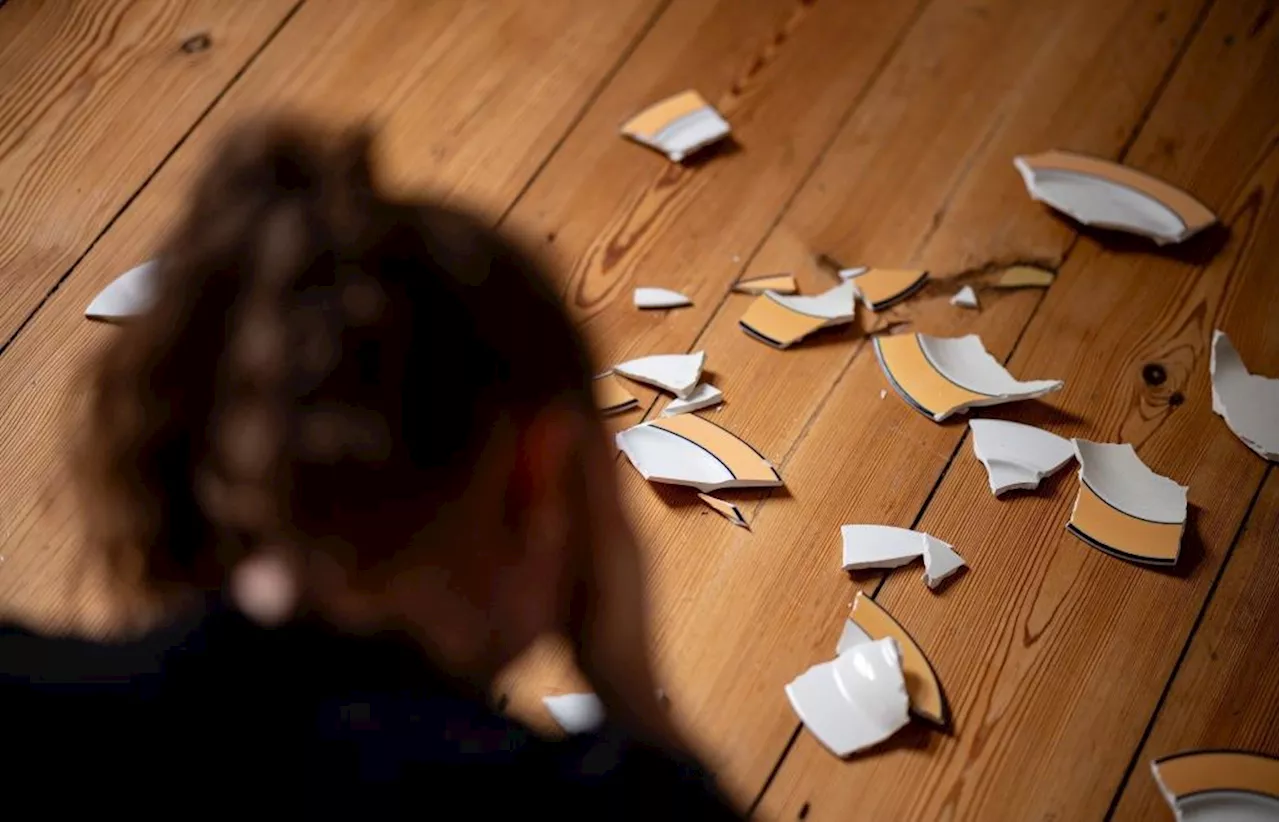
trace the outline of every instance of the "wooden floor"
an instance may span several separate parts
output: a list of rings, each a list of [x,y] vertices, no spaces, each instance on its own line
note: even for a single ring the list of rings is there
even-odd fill
[[[384,124],[387,163],[396,183],[480,208],[498,224],[528,234],[558,262],[564,298],[606,364],[629,356],[703,349],[728,402],[712,418],[744,437],[780,467],[786,491],[739,494],[752,530],[736,529],[683,493],[649,485],[620,463],[624,494],[648,549],[660,676],[673,710],[737,801],[769,819],[1141,820],[1167,817],[1147,767],[1151,758],[1193,746],[1277,751],[1277,478],[1211,411],[1207,345],[1215,327],[1227,331],[1253,371],[1277,374],[1277,21],[1272,0],[546,0],[537,3],[404,0],[9,0],[0,12],[0,614],[43,627],[101,633],[121,625],[122,609],[82,546],[61,445],[79,403],[78,370],[116,329],[82,320],[83,307],[113,276],[149,257],[213,141],[236,119],[278,107]],[[1040,424],[1064,435],[1133,443],[1151,468],[1190,486],[1192,513],[1181,564],[1166,574],[1106,557],[1064,531],[1076,488],[1069,470],[1024,496],[994,500],[961,421],[936,425],[889,394],[864,331],[899,321],[931,334],[977,333],[1016,376],[1065,378],[1064,392],[982,414]],[[916,636],[943,682],[955,721],[950,735],[912,726],[876,752],[842,763],[800,730],[782,685],[831,652],[856,586],[873,595]],[[1010,158],[1055,146],[1117,159],[1186,187],[1220,214],[1228,229],[1173,251],[1078,231],[1027,198]],[[935,281],[925,293],[850,330],[780,353],[746,337],[736,324],[749,298],[728,291],[740,276],[792,270],[808,292],[834,283],[816,259],[929,268]],[[851,579],[838,568],[838,525],[855,521],[917,527],[958,546],[973,568],[936,594],[911,570]],[[696,87],[731,120],[738,147],[682,167],[618,137],[618,124],[647,103]],[[560,648],[542,647],[502,683],[514,710],[541,723],[540,695],[581,686]],[[990,279],[1011,264],[1037,265],[1058,275],[1049,290],[993,291]],[[677,288],[694,298],[690,309],[639,313],[630,300],[639,284]],[[946,300],[962,282],[979,289],[981,312],[953,308]],[[653,412],[650,393],[618,426]]]

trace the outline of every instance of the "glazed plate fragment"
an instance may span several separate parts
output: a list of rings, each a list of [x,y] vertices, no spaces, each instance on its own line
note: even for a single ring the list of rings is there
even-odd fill
[[[773,274],[739,280],[732,289],[741,293],[756,294],[761,294],[768,290],[780,294],[789,295],[797,293],[798,287],[793,274]]]
[[[973,435],[973,451],[986,469],[991,490],[996,497],[1012,490],[1030,490],[1038,487],[1040,481],[1062,468],[1076,455],[1071,441],[1030,425],[1000,420],[972,419],[969,424]]]
[[[592,387],[596,407],[604,416],[623,412],[635,408],[638,404],[637,398],[629,392],[618,377],[611,372],[607,372],[593,378]]]
[[[1034,288],[1047,288],[1053,284],[1055,276],[1052,272],[1031,266],[1014,266],[1002,271],[994,283],[995,287],[1005,289]]]
[[[890,384],[909,405],[938,422],[973,407],[988,406],[1038,397],[1060,389],[1064,384],[1058,380],[1017,381],[987,352],[976,335],[953,338],[931,337],[922,333],[875,337],[874,344],[878,360]]]
[[[855,288],[852,282],[846,282],[819,295],[807,296],[786,296],[766,291],[753,301],[740,320],[740,325],[746,333],[774,347],[785,348],[821,329],[852,322],[854,318],[854,302]]]
[[[938,679],[926,657],[911,635],[873,600],[859,590],[855,597],[845,630],[842,635],[840,645],[855,648],[858,640],[870,641],[893,637],[902,656],[902,667],[910,702],[911,713],[937,727],[945,729],[948,725],[950,718],[948,705]]]
[[[701,351],[692,354],[658,355],[643,357],[614,366],[614,372],[633,380],[651,385],[671,392],[681,399],[688,399],[698,384],[705,361],[705,352]]]
[[[1280,441],[1280,381],[1249,373],[1238,353],[1225,333],[1215,330],[1212,342],[1210,365],[1213,410],[1225,420],[1230,430],[1249,447],[1265,459],[1276,462]]]
[[[668,417],[700,410],[717,405],[723,401],[723,393],[713,385],[706,383],[699,383],[686,399],[674,399],[661,411],[661,416]]]
[[[686,296],[678,292],[663,288],[645,287],[639,287],[634,290],[633,300],[636,307],[642,309],[666,309],[693,305],[692,301]]]
[[[561,695],[544,697],[543,702],[548,711],[560,727],[568,734],[579,734],[589,732],[601,726],[605,720],[605,711],[602,703],[594,693],[571,693]]]
[[[866,307],[873,311],[880,311],[908,297],[922,287],[928,279],[927,271],[857,267],[844,269],[838,272],[842,280],[854,283],[858,296]]]
[[[909,702],[902,664],[902,655],[894,638],[888,637],[852,647],[832,661],[816,664],[786,686],[785,691],[793,709],[810,732],[826,747],[838,756],[844,757],[882,742],[907,723]]]
[[[692,414],[683,414],[646,422],[618,433],[616,439],[618,447],[647,481],[690,486],[706,493],[725,488],[774,487],[782,485],[781,478],[770,462],[748,444],[733,434],[703,418]]]
[[[749,528],[748,523],[739,507],[735,504],[704,493],[699,493],[698,497],[701,501],[734,524],[744,528]]]
[[[698,92],[690,90],[672,96],[650,106],[626,122],[621,129],[623,135],[663,153],[673,162],[680,162],[697,151],[728,136],[730,132],[730,125]]]
[[[1179,822],[1275,822],[1280,808],[1280,790],[1277,757],[1236,750],[1201,750],[1183,752],[1152,761],[1151,767],[1160,790]]]
[[[1187,488],[1153,472],[1142,462],[1130,444],[1103,444],[1077,439],[1073,443],[1079,463],[1079,490],[1068,528],[1070,532],[1094,547],[1120,558],[1140,563],[1170,566],[1177,563],[1186,518]]]
[[[1137,170],[1097,158],[1061,151],[1050,151],[1046,153],[1016,157],[1014,162],[1032,198],[1044,203],[1083,224],[1124,231],[1148,237],[1160,245],[1181,242],[1218,221],[1213,212],[1185,191]]]
[[[974,290],[971,286],[965,285],[949,300],[951,305],[973,309],[980,308],[978,299]]]
[[[890,526],[857,524],[841,526],[842,550],[842,568],[847,571],[877,568],[891,569],[904,565],[919,557],[924,559],[925,566],[924,579],[929,588],[934,589],[966,564],[962,557],[948,544],[922,532]]]
[[[148,261],[134,267],[118,277],[102,290],[91,302],[84,313],[87,318],[106,321],[119,321],[140,315],[148,310],[154,301],[155,293],[155,261]]]

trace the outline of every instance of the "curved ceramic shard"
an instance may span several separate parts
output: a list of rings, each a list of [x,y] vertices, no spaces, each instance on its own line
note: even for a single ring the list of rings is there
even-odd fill
[[[1153,472],[1143,463],[1130,444],[1103,444],[1077,439],[1073,443],[1079,463],[1079,491],[1068,527],[1069,531],[1092,546],[1123,559],[1146,564],[1173,565],[1177,562],[1186,516],[1187,488]]]
[[[1280,800],[1277,757],[1250,752],[1231,750],[1200,750],[1183,752],[1155,760],[1151,763],[1153,774],[1163,796],[1180,822],[1273,822],[1277,817]]]
[[[682,355],[656,355],[639,358],[615,366],[613,371],[631,379],[669,391],[686,400],[698,384],[705,361],[705,352],[700,351],[692,354]]]
[[[1280,441],[1280,380],[1250,374],[1225,332],[1215,330],[1212,342],[1210,365],[1213,410],[1225,420],[1230,430],[1249,447],[1265,459],[1276,462]]]
[[[786,348],[822,328],[849,323],[853,321],[855,288],[851,282],[846,282],[818,295],[806,296],[786,296],[771,292],[763,293],[753,301],[740,320],[740,326],[750,335],[776,348]]]
[[[992,493],[997,496],[1011,490],[1030,490],[1038,487],[1041,480],[1062,468],[1076,455],[1071,441],[1033,426],[1000,420],[971,419],[969,424],[973,435],[973,451],[986,468]]]
[[[734,524],[744,528],[749,528],[748,524],[739,507],[735,504],[700,492],[697,497],[711,508]]]
[[[1055,276],[1052,272],[1031,266],[1014,266],[1001,272],[994,283],[994,287],[1006,289],[1029,288],[1048,288],[1054,282]]]
[[[621,131],[627,137],[666,154],[671,161],[678,162],[699,150],[730,135],[730,125],[698,92],[690,90],[672,96],[650,106],[623,124]]]
[[[973,309],[978,309],[980,306],[976,293],[971,286],[966,285],[961,288],[949,301],[951,305]]]
[[[605,722],[605,711],[602,703],[594,693],[573,693],[554,696],[543,697],[543,703],[557,724],[568,734],[580,734],[595,730]]]
[[[927,271],[860,267],[840,270],[838,275],[847,282],[853,282],[859,297],[867,308],[873,311],[880,311],[908,297],[923,287],[928,278]]]
[[[1040,154],[1016,157],[1014,162],[1031,197],[1085,224],[1124,231],[1148,237],[1160,245],[1181,242],[1218,221],[1213,212],[1185,191],[1137,170],[1097,158],[1061,151],[1050,151]]]
[[[890,526],[857,524],[841,526],[842,548],[842,567],[845,571],[872,568],[895,568],[906,564],[918,557],[923,558],[925,566],[924,580],[931,590],[967,564],[950,544],[922,532]]]
[[[826,747],[838,756],[843,757],[872,746],[886,739],[907,723],[909,702],[903,674],[901,654],[894,639],[886,638],[853,647],[833,660],[815,665],[786,686],[785,691],[793,709],[807,728]]]
[[[686,399],[674,399],[661,411],[661,416],[666,417],[700,410],[717,405],[723,401],[723,394],[719,389],[709,383],[699,383]]]
[[[684,414],[640,424],[616,434],[616,443],[635,468],[649,481],[690,486],[707,493],[724,488],[777,487],[783,483],[775,468],[756,450],[733,434],[705,419],[691,414]]]
[[[638,404],[637,398],[629,392],[616,375],[611,372],[607,372],[593,378],[592,387],[596,408],[604,415],[616,414],[635,408]]]
[[[87,318],[106,321],[121,320],[140,315],[148,310],[154,301],[156,288],[156,261],[148,261],[134,267],[118,277],[97,294],[86,309],[85,314]]]
[[[925,545],[923,555],[925,570],[923,578],[929,588],[935,590],[941,583],[967,565],[965,561],[954,549],[951,545],[929,535],[923,534]]]
[[[650,287],[636,287],[634,291],[633,298],[635,306],[641,309],[663,309],[687,306],[692,306],[692,302],[688,297],[678,292],[669,289]]]
[[[773,274],[739,280],[732,289],[741,293],[760,294],[769,291],[780,294],[788,295],[797,293],[798,287],[793,274]]]
[[[943,729],[949,724],[949,709],[941,686],[929,662],[911,635],[873,600],[858,590],[849,618],[865,634],[875,640],[891,637],[896,640],[902,655],[902,665],[913,714]]]
[[[872,641],[872,638],[855,623],[850,620],[846,619],[836,646],[836,654],[839,655],[857,645]]]
[[[1015,379],[985,349],[976,334],[953,338],[939,338],[919,333],[875,338],[874,343],[878,360],[890,384],[911,406],[938,422],[973,407],[988,406],[1038,397],[1060,389],[1064,384],[1058,380],[1039,380],[1023,382]]]

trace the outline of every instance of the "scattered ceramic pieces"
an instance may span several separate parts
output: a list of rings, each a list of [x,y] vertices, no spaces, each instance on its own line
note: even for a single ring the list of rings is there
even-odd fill
[[[966,564],[962,557],[948,544],[922,532],[890,526],[857,524],[841,526],[842,548],[842,568],[847,571],[875,568],[891,569],[904,565],[919,557],[924,559],[925,566],[924,579],[929,588],[934,589]]]
[[[1276,462],[1280,445],[1280,380],[1250,374],[1238,353],[1225,333],[1215,329],[1212,341],[1210,364],[1213,410],[1224,419],[1233,433],[1250,448],[1265,459]]]
[[[672,162],[680,162],[697,151],[728,136],[730,132],[730,125],[698,92],[690,90],[672,96],[650,106],[624,123],[621,130],[623,135],[666,154]]]
[[[863,635],[869,640],[880,640],[890,636],[896,640],[902,659],[902,667],[910,700],[910,710],[916,716],[944,730],[949,725],[949,709],[941,686],[930,664],[918,645],[908,632],[873,600],[859,590],[855,596],[849,618],[854,627],[847,626],[841,641],[851,641]]]
[[[1055,276],[1052,272],[1031,266],[1014,266],[1003,270],[993,283],[994,287],[1004,289],[1035,288],[1047,288],[1053,284]]]
[[[798,287],[793,274],[773,274],[739,280],[733,287],[734,291],[751,294],[761,294],[768,290],[779,294],[790,295],[798,292]]]
[[[867,308],[873,311],[880,311],[908,297],[922,287],[928,279],[927,271],[917,270],[885,269],[862,267],[840,269],[838,275],[847,282],[853,282],[859,297]]]
[[[639,287],[634,290],[633,300],[636,307],[642,309],[666,309],[693,305],[692,301],[686,296],[678,292],[663,288],[647,287]]]
[[[846,282],[819,295],[807,296],[786,296],[766,291],[753,301],[740,320],[740,325],[746,333],[774,347],[785,348],[823,328],[850,323],[854,318],[854,302],[855,288],[853,282]]]
[[[543,702],[549,713],[567,734],[579,734],[589,732],[600,727],[605,722],[605,711],[602,703],[594,693],[572,693],[560,695],[543,697]]]
[[[1280,790],[1277,757],[1263,754],[1233,750],[1204,750],[1183,752],[1155,760],[1151,764],[1152,772],[1160,790],[1179,822],[1275,822],[1280,806]]]
[[[1153,472],[1142,462],[1130,444],[1103,444],[1077,439],[1073,443],[1079,463],[1079,491],[1068,527],[1069,531],[1087,543],[1107,553],[1134,562],[1168,566],[1177,563],[1187,510],[1187,488]]]
[[[820,742],[837,756],[844,757],[877,744],[889,737],[908,722],[908,694],[902,666],[902,657],[895,639],[888,638],[860,644],[837,656],[835,660],[814,665],[786,686],[785,691],[793,709],[807,728]]]
[[[735,504],[704,493],[699,493],[698,498],[711,508],[734,524],[744,528],[750,527],[739,507]]]
[[[1058,380],[1017,381],[987,352],[976,335],[953,338],[930,337],[924,333],[874,337],[874,345],[878,360],[890,384],[909,405],[938,422],[974,407],[988,406],[1038,397],[1060,389],[1064,384]]]
[[[681,399],[688,399],[698,384],[705,361],[705,352],[701,351],[692,354],[656,355],[639,358],[615,366],[613,370],[616,374],[672,392]]]
[[[1071,441],[1033,426],[1000,420],[971,419],[970,426],[973,436],[973,451],[986,468],[992,493],[997,497],[1010,490],[1030,490],[1038,487],[1041,480],[1062,468],[1076,455]]]
[[[783,483],[772,464],[747,443],[728,431],[697,415],[683,414],[640,424],[616,434],[616,444],[647,481],[690,486],[707,493],[723,488],[776,487]]]
[[[592,387],[596,407],[604,416],[623,412],[635,408],[638,404],[637,398],[629,392],[616,375],[611,372],[607,372],[593,378]]]
[[[949,300],[950,304],[955,306],[973,309],[979,309],[980,307],[976,293],[971,286],[965,285]]]
[[[1040,154],[1016,157],[1014,162],[1032,199],[1042,202],[1084,224],[1124,231],[1148,237],[1160,245],[1181,242],[1218,221],[1213,212],[1185,191],[1147,174],[1106,160],[1062,151],[1051,151]]]
[[[91,319],[107,321],[119,321],[140,315],[149,309],[155,298],[155,261],[147,261],[127,271],[115,279],[97,294],[86,309],[85,316]]]
[[[686,399],[675,399],[668,403],[661,413],[662,417],[668,417],[700,410],[717,405],[723,401],[723,393],[713,385],[706,383],[699,383]]]

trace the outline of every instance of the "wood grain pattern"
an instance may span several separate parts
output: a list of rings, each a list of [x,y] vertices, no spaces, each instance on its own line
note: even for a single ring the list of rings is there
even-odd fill
[[[1200,748],[1232,748],[1277,755],[1277,683],[1271,673],[1277,671],[1277,472],[1270,470],[1240,540],[1231,553],[1225,569],[1157,715],[1151,732],[1141,750],[1111,820],[1156,820],[1168,808],[1150,773],[1151,760],[1177,752]]]
[[[1237,327],[1264,371],[1275,361],[1275,218],[1275,123],[1259,111],[1274,94],[1275,21],[1267,20],[1255,39],[1245,37],[1262,5],[1227,4],[1212,10],[1130,153],[1130,161],[1207,197],[1232,229],[1224,247],[1204,265],[1108,237],[1108,248],[1086,238],[1068,260],[1010,363],[1014,374],[1056,374],[1067,379],[1067,390],[1034,407],[1007,410],[1010,418],[1037,422],[1059,433],[1134,442],[1152,469],[1191,485],[1192,522],[1178,573],[1166,574],[1123,563],[1084,545],[1062,530],[1072,503],[1074,480],[1066,471],[1039,493],[1004,502],[989,497],[984,470],[966,449],[957,456],[918,526],[957,546],[973,567],[938,597],[907,575],[892,575],[876,597],[915,634],[935,666],[953,707],[954,736],[913,732],[884,751],[846,764],[832,759],[802,732],[764,799],[768,815],[792,819],[807,802],[809,819],[838,818],[854,803],[871,818],[1098,818],[1104,815],[1121,775],[1265,468],[1211,414],[1207,368],[1209,339],[1215,325]],[[1205,115],[1192,140],[1181,142],[1191,110]],[[1140,374],[1154,362],[1168,377],[1149,387]],[[877,790],[877,785],[920,785],[911,792]]]
[[[0,302],[0,347],[5,344],[25,319],[165,157],[287,15],[296,0],[148,0],[67,0],[53,3],[13,0],[0,13],[0,225],[0,277],[5,293]]]

